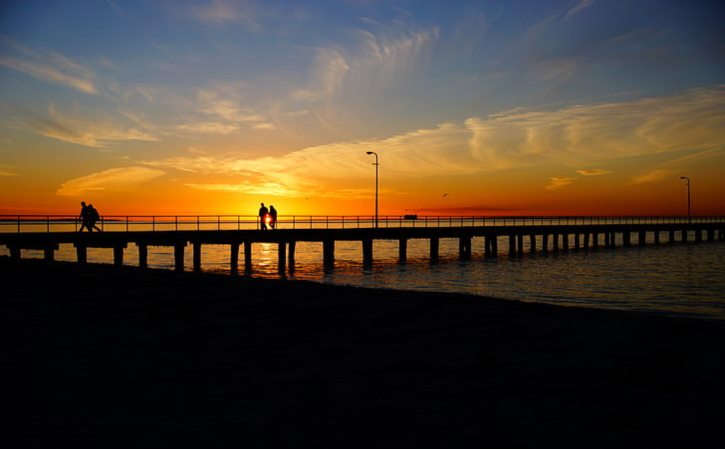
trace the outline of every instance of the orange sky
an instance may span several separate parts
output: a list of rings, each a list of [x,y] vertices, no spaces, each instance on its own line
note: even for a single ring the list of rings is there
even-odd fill
[[[172,2],[50,6],[32,1],[2,7],[0,27],[0,214],[76,214],[81,200],[91,202],[105,215],[164,214],[255,214],[260,202],[274,204],[282,215],[370,215],[374,213],[374,158],[365,152],[374,151],[380,156],[380,213],[432,215],[684,215],[687,210],[687,189],[681,175],[692,178],[692,213],[699,215],[725,215],[725,74],[720,7],[714,4],[648,0],[615,7],[608,2],[560,1],[417,3],[380,2],[330,5],[197,0],[178,5]]]

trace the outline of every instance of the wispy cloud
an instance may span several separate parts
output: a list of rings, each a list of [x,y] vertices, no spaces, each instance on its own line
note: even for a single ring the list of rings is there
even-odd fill
[[[582,0],[569,10],[564,16],[565,20],[569,19],[575,16],[585,9],[593,5],[595,0]]]
[[[50,51],[36,51],[18,44],[8,39],[2,39],[0,43],[2,50],[0,57],[0,65],[19,71],[36,79],[68,87],[87,94],[97,94],[98,90],[95,84],[96,74],[90,69],[61,54]]]
[[[577,173],[583,176],[600,176],[609,174],[613,173],[611,171],[603,169],[579,169],[581,170],[576,170]]]
[[[636,176],[632,178],[630,184],[636,185],[637,184],[641,184],[654,183],[674,176],[676,172],[675,170],[665,169],[658,169]]]
[[[310,71],[310,80],[307,86],[292,92],[292,98],[312,102],[325,100],[343,91],[347,92],[360,90],[381,89],[401,80],[414,68],[421,55],[438,36],[438,28],[420,29],[405,26],[389,27],[376,23],[376,31],[357,30],[359,40],[357,49],[344,50],[333,46],[318,49]]]
[[[552,177],[549,178],[550,183],[546,187],[547,190],[557,190],[569,185],[576,181],[576,178]]]
[[[212,1],[195,2],[191,3],[173,4],[173,12],[183,17],[212,25],[241,24],[250,31],[257,32],[263,30],[260,20],[260,8],[250,1],[242,0],[210,0]]]
[[[230,157],[222,158],[208,155],[180,157],[145,162],[149,166],[186,172],[191,176],[232,175],[238,179],[227,184],[244,186],[275,181],[291,192],[314,192],[319,180],[360,180],[369,177],[370,158],[364,153],[373,149],[380,154],[385,176],[391,179],[403,179],[469,175],[545,165],[575,166],[593,166],[621,158],[668,152],[672,158],[681,157],[681,151],[721,149],[725,140],[725,131],[721,125],[725,117],[725,88],[691,90],[674,96],[643,99],[631,102],[572,106],[556,110],[540,111],[517,109],[483,118],[473,117],[462,123],[444,123],[434,128],[415,130],[385,138],[353,141],[345,141],[305,148],[279,157],[243,158]],[[577,178],[555,177],[550,180],[549,189],[562,188]],[[600,176],[608,174],[609,170],[593,168],[577,170],[580,176]]]
[[[34,117],[27,114],[20,115],[15,118],[16,123],[22,128],[43,136],[65,142],[96,148],[104,148],[115,142],[134,140],[149,141],[158,141],[156,137],[141,129],[135,128],[120,128],[114,124],[83,118],[69,117],[60,113],[52,103],[48,107],[49,118]]]
[[[106,170],[70,180],[66,182],[62,183],[56,194],[60,196],[77,196],[95,192],[106,191],[125,191],[130,190],[138,186],[139,184],[147,182],[164,175],[165,171],[146,167],[132,166],[130,167],[114,168]]]
[[[2,169],[0,169],[0,177],[12,177],[19,176],[18,174],[13,172]]]

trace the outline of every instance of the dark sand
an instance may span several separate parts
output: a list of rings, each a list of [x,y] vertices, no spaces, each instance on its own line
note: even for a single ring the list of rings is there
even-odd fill
[[[184,273],[32,261],[16,263],[0,257],[2,292],[0,303],[2,403],[5,414],[2,436],[3,447],[182,447],[522,447],[725,447],[725,350],[725,323],[531,304],[461,295],[420,293],[340,287],[297,281],[269,281],[219,275]]]

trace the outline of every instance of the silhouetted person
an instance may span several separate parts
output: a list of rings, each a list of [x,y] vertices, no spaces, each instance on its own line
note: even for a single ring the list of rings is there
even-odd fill
[[[81,219],[81,226],[78,232],[83,232],[84,228],[91,232],[93,231],[89,223],[90,216],[90,212],[89,208],[83,200],[80,204],[82,207],[79,216],[80,221]]]
[[[270,227],[275,230],[277,219],[277,211],[274,207],[273,205],[270,205],[269,211],[270,219]]]
[[[92,232],[93,228],[100,232],[103,230],[96,226],[96,222],[100,220],[100,216],[97,210],[92,206],[94,205],[90,204],[88,206],[88,223],[87,221],[89,231]]]
[[[261,203],[261,206],[259,210],[260,226],[261,230],[267,230],[267,226],[266,221],[269,214],[269,210],[268,209],[264,204],[265,203]]]

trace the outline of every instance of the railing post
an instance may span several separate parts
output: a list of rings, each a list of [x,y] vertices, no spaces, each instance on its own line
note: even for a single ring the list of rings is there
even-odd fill
[[[152,231],[155,231],[155,216],[152,216]]]
[[[125,229],[127,233],[129,230],[129,218],[127,215],[125,218]]]
[[[21,217],[19,216],[17,216],[17,232],[20,233],[21,231]]]
[[[50,218],[48,215],[46,218],[46,232],[50,232]]]

